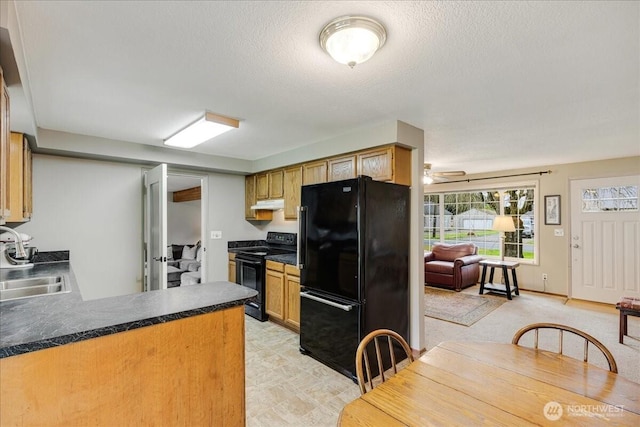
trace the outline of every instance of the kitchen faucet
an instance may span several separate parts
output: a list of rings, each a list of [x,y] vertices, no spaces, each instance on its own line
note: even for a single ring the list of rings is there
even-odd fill
[[[4,226],[0,226],[0,231],[4,230],[14,235],[15,239],[15,243],[16,251],[15,258],[20,259],[26,258],[27,256],[23,243],[22,239],[19,233],[12,229],[8,227]]]

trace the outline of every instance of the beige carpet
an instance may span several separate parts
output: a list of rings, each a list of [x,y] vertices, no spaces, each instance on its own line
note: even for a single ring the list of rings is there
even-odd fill
[[[425,286],[425,316],[466,326],[470,326],[500,306],[506,301],[506,297],[484,296],[476,295],[429,287]]]

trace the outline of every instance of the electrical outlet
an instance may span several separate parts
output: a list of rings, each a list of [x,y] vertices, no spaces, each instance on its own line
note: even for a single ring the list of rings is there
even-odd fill
[[[213,230],[215,231],[211,231],[211,239],[221,239],[222,237],[222,231],[218,230]]]
[[[543,281],[547,281],[548,277],[549,276],[545,273],[543,273],[542,276]]]

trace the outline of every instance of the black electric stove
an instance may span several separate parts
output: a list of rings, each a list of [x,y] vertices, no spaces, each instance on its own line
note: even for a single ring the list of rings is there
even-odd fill
[[[268,232],[266,241],[251,242],[247,242],[247,246],[238,246],[231,248],[236,254],[235,260],[236,264],[236,282],[241,285],[256,290],[258,294],[255,299],[245,302],[245,313],[261,321],[269,320],[265,310],[265,287],[266,265],[266,257],[271,255],[296,254],[297,238],[296,233]],[[235,242],[236,246],[244,242]]]

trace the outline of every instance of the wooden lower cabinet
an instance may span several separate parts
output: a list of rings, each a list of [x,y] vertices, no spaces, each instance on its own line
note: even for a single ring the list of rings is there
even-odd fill
[[[299,332],[300,326],[300,273],[299,269],[291,265],[285,265],[285,283],[286,301],[284,322],[295,330]]]
[[[236,254],[234,253],[229,253],[228,256],[228,281],[234,283],[236,283],[236,265],[235,258]]]
[[[266,274],[266,310],[270,320],[283,325],[299,333],[300,323],[300,285],[299,270],[293,266],[271,261],[267,261]]]
[[[266,296],[265,294],[266,305],[265,309],[270,319],[284,320],[284,307],[285,309],[284,296],[285,292],[284,287],[284,264],[266,260],[266,274],[265,278]]]
[[[91,425],[112,426],[245,426],[245,350],[244,305],[190,317],[0,359],[0,400],[2,404],[1,425],[8,426],[87,426]]]

